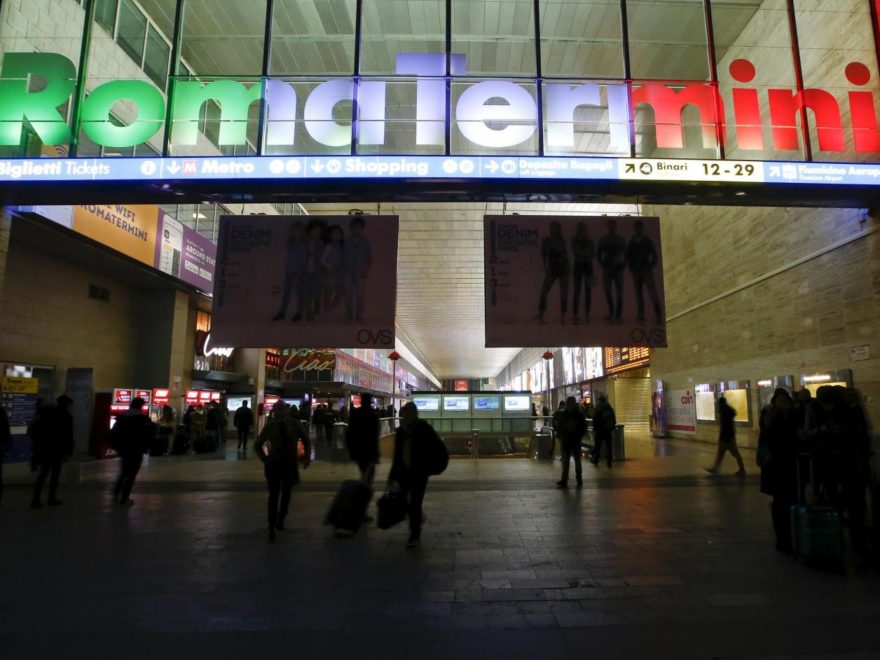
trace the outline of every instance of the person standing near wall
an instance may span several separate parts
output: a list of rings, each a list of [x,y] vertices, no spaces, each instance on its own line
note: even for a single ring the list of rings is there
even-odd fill
[[[586,421],[574,397],[568,397],[565,403],[565,409],[559,414],[558,423],[558,431],[563,462],[561,479],[557,483],[557,488],[567,488],[570,465],[570,460],[574,459],[577,486],[582,486],[581,441],[587,430]]]
[[[34,488],[31,504],[31,508],[42,508],[41,495],[46,478],[49,477],[48,505],[57,507],[63,503],[57,496],[61,467],[65,457],[72,455],[74,446],[73,435],[73,419],[68,408],[73,401],[64,394],[57,398],[55,406],[38,405],[36,416],[29,426],[28,432],[33,442],[32,470],[40,469]]]
[[[612,468],[613,450],[613,436],[617,423],[615,411],[608,401],[606,395],[603,393],[598,395],[598,401],[593,416],[593,426],[595,438],[594,454],[590,462],[597,466],[601,459],[601,452],[603,444],[607,446],[607,467]]]
[[[772,497],[771,510],[771,518],[776,537],[776,550],[785,554],[792,554],[791,519],[791,507],[797,503],[796,469],[798,436],[797,417],[790,394],[783,388],[776,388],[769,406],[762,410],[757,455],[758,464],[761,469],[761,492]]]
[[[720,426],[718,443],[719,444],[715,462],[712,467],[705,469],[708,473],[715,474],[719,468],[726,452],[730,452],[737,461],[739,469],[736,473],[737,476],[745,476],[746,473],[742,457],[737,447],[736,443],[734,421],[737,412],[727,403],[726,397],[720,396],[718,402],[718,413]]]
[[[11,449],[12,443],[10,427],[8,416],[4,407],[0,406],[0,500],[2,500],[3,490],[3,484],[2,471],[3,459],[6,453]]]

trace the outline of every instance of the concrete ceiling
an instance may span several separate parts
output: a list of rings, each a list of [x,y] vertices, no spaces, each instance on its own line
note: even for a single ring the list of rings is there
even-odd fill
[[[508,213],[568,215],[635,213],[639,208],[631,205],[538,204],[461,203],[385,203],[358,207],[370,214],[391,214],[400,216],[400,231],[398,257],[397,324],[404,338],[439,378],[480,378],[493,377],[510,362],[520,349],[516,347],[500,349],[485,349],[483,215]],[[314,215],[346,214],[351,206],[309,204],[304,207]]]

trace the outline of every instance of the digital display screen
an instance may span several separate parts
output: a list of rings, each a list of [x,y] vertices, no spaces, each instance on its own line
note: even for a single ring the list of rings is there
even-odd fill
[[[501,401],[499,396],[493,396],[489,397],[474,397],[474,410],[478,410],[487,411],[500,409]]]
[[[518,396],[504,396],[504,409],[507,411],[530,411],[531,407],[531,401],[529,396],[525,395]]]
[[[444,411],[468,411],[470,408],[470,397],[466,396],[444,396]]]
[[[424,412],[432,412],[439,411],[439,397],[413,397],[413,402],[419,411]]]

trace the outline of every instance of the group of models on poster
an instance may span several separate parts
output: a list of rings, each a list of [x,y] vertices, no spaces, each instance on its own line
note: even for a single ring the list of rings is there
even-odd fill
[[[345,322],[363,321],[366,282],[372,262],[372,249],[369,239],[364,235],[365,221],[362,216],[354,216],[350,222],[347,237],[342,225],[328,225],[323,220],[295,221],[290,227],[287,243],[281,304],[272,321],[280,321],[287,317],[292,295],[296,292],[296,306],[290,321],[312,321],[322,315],[326,316],[335,311],[344,300]]]
[[[601,270],[607,309],[606,322],[612,324],[621,323],[624,292],[624,271],[628,268],[632,276],[637,309],[637,322],[645,321],[644,289],[647,289],[653,307],[654,319],[658,324],[663,322],[663,313],[654,278],[654,270],[658,262],[657,251],[653,241],[644,234],[643,220],[634,221],[634,234],[628,241],[618,233],[616,220],[610,218],[607,223],[607,233],[595,243],[589,234],[586,223],[578,221],[574,235],[567,243],[558,220],[549,224],[549,235],[542,240],[541,249],[544,274],[535,320],[544,323],[548,296],[555,283],[559,283],[561,323],[565,324],[567,320],[570,278],[574,280],[572,323],[590,322],[594,276],[593,262],[595,258]],[[582,291],[584,304],[582,318],[580,304]]]

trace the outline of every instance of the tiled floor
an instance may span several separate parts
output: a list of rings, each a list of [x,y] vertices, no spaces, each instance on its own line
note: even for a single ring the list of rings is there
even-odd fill
[[[113,463],[82,465],[80,484],[64,484],[61,509],[28,510],[27,475],[9,472],[11,482],[0,509],[0,658],[88,657],[93,658],[249,658],[271,653],[294,657],[441,658],[880,658],[880,578],[868,569],[839,574],[818,572],[773,552],[766,498],[758,492],[757,478],[710,477],[701,471],[713,448],[653,441],[635,436],[628,441],[631,459],[611,470],[585,465],[585,488],[556,491],[558,466],[526,460],[453,461],[447,473],[429,484],[423,547],[405,550],[406,530],[365,528],[353,539],[336,539],[320,522],[338,481],[355,473],[350,465],[314,464],[295,493],[291,526],[273,546],[266,542],[261,474],[256,460],[153,459],[144,469],[131,510],[114,509],[105,491]]]

